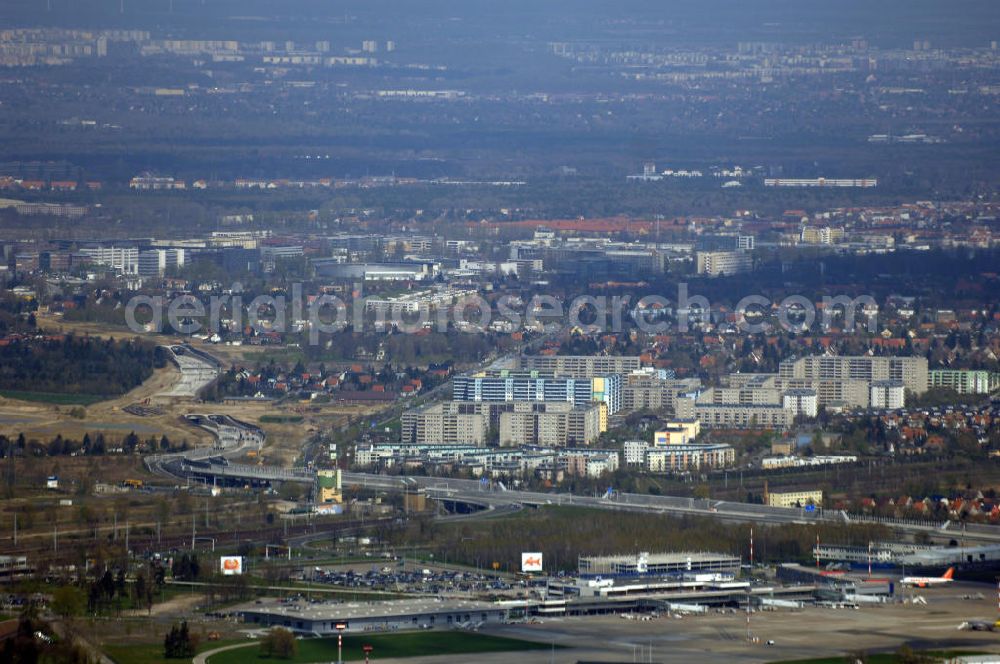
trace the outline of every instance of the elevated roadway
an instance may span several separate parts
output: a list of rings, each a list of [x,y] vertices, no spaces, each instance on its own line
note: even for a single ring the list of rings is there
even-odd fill
[[[615,493],[608,497],[586,496],[568,493],[550,493],[490,488],[474,480],[447,479],[415,476],[409,477],[346,472],[343,477],[343,483],[384,490],[423,489],[429,497],[454,501],[462,501],[489,508],[509,508],[515,505],[534,506],[561,505],[613,510],[718,518],[727,521],[774,524],[861,523],[878,523],[907,534],[924,533],[941,536],[948,530],[939,523],[922,521],[885,519],[848,515],[841,511],[813,511],[695,498],[622,493]],[[1000,527],[969,523],[964,532],[967,540],[1000,544]]]

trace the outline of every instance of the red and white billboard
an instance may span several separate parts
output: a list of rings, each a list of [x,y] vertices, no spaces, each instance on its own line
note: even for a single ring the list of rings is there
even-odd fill
[[[240,556],[223,556],[220,558],[221,572],[224,575],[243,575],[243,558]]]
[[[521,572],[539,572],[543,571],[543,554],[539,552],[523,552],[521,555]]]

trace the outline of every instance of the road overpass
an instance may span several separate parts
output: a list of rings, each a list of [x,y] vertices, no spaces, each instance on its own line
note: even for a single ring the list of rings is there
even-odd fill
[[[908,534],[923,533],[940,536],[949,532],[937,522],[868,517],[830,510],[809,512],[804,509],[797,509],[696,498],[622,493],[616,493],[609,497],[587,496],[568,493],[550,493],[490,488],[477,481],[414,476],[389,476],[348,472],[343,475],[343,483],[383,490],[402,490],[408,487],[420,487],[429,497],[458,501],[495,508],[510,507],[514,505],[536,506],[559,505],[682,516],[697,516],[715,518],[726,521],[773,524],[864,523],[877,523]],[[965,533],[966,540],[993,543],[1000,542],[1000,527],[980,524],[968,524]]]
[[[203,461],[193,461],[189,459],[182,459],[174,461],[170,468],[184,475],[201,478],[210,483],[248,485],[268,485],[280,482],[290,482],[306,484],[312,484],[315,478],[315,472],[298,469],[289,469],[273,466],[229,463],[217,457],[213,457]]]

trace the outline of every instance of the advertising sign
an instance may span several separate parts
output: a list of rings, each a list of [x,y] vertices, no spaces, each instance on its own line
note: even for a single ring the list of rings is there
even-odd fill
[[[220,558],[221,564],[221,573],[224,575],[243,575],[243,558],[240,556],[223,556]]]
[[[543,553],[538,552],[521,553],[521,572],[541,572],[543,569]]]

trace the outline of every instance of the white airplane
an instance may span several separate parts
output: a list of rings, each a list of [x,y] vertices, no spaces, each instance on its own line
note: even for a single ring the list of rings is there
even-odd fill
[[[954,567],[949,567],[947,571],[940,577],[932,577],[910,576],[905,577],[900,580],[900,585],[924,588],[931,586],[944,585],[953,582]]]

